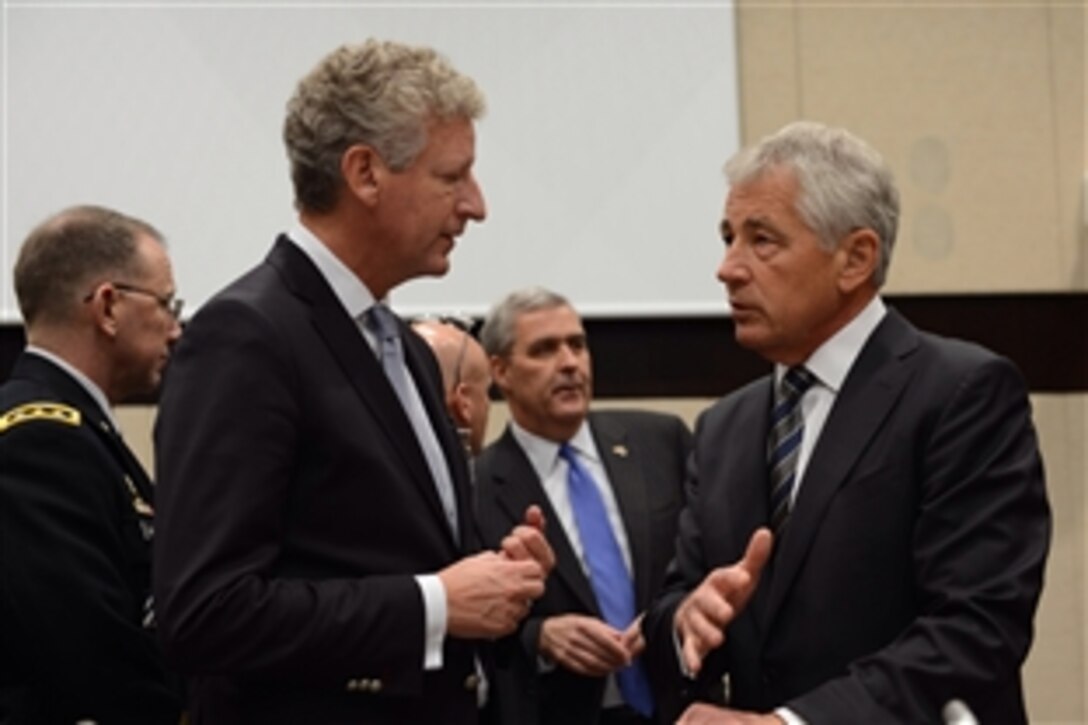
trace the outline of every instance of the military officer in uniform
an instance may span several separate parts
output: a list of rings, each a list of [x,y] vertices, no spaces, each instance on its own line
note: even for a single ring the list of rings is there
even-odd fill
[[[14,272],[15,288],[29,344],[17,360],[11,376],[0,388],[0,653],[0,721],[7,723],[177,723],[182,704],[176,681],[165,669],[155,642],[150,580],[153,497],[150,479],[120,436],[110,405],[156,389],[172,343],[180,332],[172,271],[159,233],[146,223],[101,207],[77,207],[58,213],[33,230],[20,249]]]

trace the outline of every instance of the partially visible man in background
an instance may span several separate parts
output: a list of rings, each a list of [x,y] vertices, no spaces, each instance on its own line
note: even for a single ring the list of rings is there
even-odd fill
[[[475,457],[482,449],[490,409],[489,390],[492,382],[489,362],[483,347],[472,335],[470,325],[454,323],[450,318],[422,319],[412,323],[413,329],[429,344],[437,359],[441,372],[446,405],[468,454]]]
[[[480,337],[491,358],[494,379],[509,406],[511,421],[501,438],[486,449],[477,461],[477,488],[481,527],[486,541],[494,545],[528,505],[541,507],[550,523],[546,533],[558,560],[545,592],[503,653],[495,688],[496,708],[504,722],[554,725],[589,724],[616,725],[653,722],[656,710],[640,660],[643,644],[639,624],[641,614],[662,581],[673,550],[678,515],[683,503],[683,477],[691,440],[687,426],[676,416],[633,410],[591,411],[592,373],[589,346],[580,317],[568,300],[550,290],[533,288],[512,292],[490,311]]]
[[[179,334],[180,305],[161,235],[147,223],[105,208],[87,206],[68,209],[42,222],[23,243],[15,266],[14,284],[29,343],[0,392],[0,719],[12,724],[90,721],[133,724],[178,723],[181,701],[176,681],[165,669],[154,636],[155,621],[150,592],[150,567],[154,501],[152,483],[120,435],[111,405],[156,391],[172,343]]]

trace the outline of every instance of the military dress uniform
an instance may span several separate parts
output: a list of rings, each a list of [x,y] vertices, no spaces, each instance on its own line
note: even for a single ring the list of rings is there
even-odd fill
[[[120,437],[108,415],[79,381],[55,362],[31,351],[22,353],[9,380],[0,387],[0,723],[71,723],[83,719],[100,723],[177,723],[181,704],[177,681],[165,670],[154,638],[150,588],[152,520],[152,485],[143,469]]]

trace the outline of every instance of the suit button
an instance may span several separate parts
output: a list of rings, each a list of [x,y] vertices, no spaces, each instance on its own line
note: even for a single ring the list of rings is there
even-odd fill
[[[349,679],[345,685],[345,689],[350,692],[358,691],[359,687],[359,681],[355,679]]]
[[[382,681],[377,678],[370,680],[369,687],[369,691],[372,693],[378,693],[382,691],[383,685]]]
[[[474,673],[467,676],[464,682],[464,686],[466,690],[471,691],[475,691],[479,687],[480,683],[480,677]]]

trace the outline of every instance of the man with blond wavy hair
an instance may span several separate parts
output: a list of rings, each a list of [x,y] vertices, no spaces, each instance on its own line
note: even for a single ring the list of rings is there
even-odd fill
[[[458,437],[443,408],[439,370],[429,349],[387,306],[388,293],[409,278],[446,274],[451,250],[470,222],[483,221],[486,205],[474,175],[475,121],[484,110],[481,91],[432,50],[373,40],[335,50],[301,81],[288,106],[284,132],[299,217],[263,262],[217,295],[196,314],[182,339],[163,394],[157,436],[161,522],[156,557],[162,638],[169,658],[190,676],[193,714],[197,723],[474,723],[481,700],[480,641],[512,632],[542,589],[552,559],[535,510],[495,550],[481,552],[470,502],[468,469]]]

